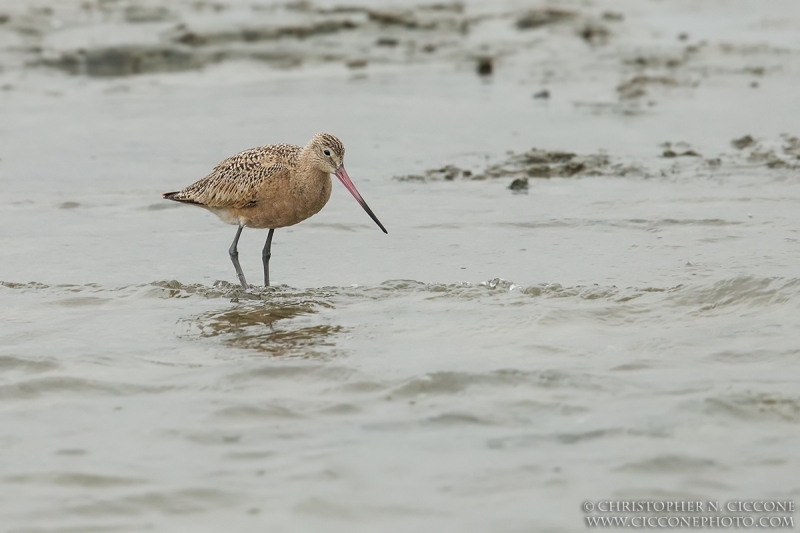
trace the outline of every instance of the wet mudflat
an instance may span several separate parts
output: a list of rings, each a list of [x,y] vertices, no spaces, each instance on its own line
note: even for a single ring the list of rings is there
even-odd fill
[[[0,2],[0,399],[0,515],[7,531],[465,531],[573,531],[584,526],[581,502],[600,499],[797,499],[799,397],[796,386],[800,305],[800,148],[796,99],[800,13],[789,1],[770,13],[758,2],[561,4],[550,8],[480,2],[411,9],[378,2],[345,9],[332,3],[280,5],[106,2],[27,7]],[[226,252],[235,231],[202,210],[161,201],[159,194],[199,179],[226,156],[259,143],[305,141],[320,130],[344,139],[350,176],[390,232],[383,236],[338,183],[328,207],[307,222],[276,232],[271,266],[276,288],[240,291]],[[238,250],[251,283],[260,278],[260,250],[267,232],[245,230]]]

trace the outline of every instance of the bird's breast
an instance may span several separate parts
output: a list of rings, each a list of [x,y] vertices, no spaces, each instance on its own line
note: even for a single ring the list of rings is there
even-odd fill
[[[296,174],[291,176],[290,180],[291,182],[290,189],[292,199],[297,207],[304,212],[309,212],[309,217],[322,209],[329,199],[332,191],[332,185],[330,174],[321,171],[317,171],[309,175]]]
[[[252,206],[239,209],[237,215],[243,225],[256,228],[279,228],[294,225],[318,213],[325,205],[329,199],[332,191],[332,182],[329,174],[320,172],[312,176],[289,176],[288,180],[281,183],[273,182],[264,184],[261,189],[258,201]]]

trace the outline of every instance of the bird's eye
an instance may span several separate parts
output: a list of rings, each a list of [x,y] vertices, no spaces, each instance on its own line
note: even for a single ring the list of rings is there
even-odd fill
[[[326,156],[330,156],[330,151],[328,150],[324,150],[324,152],[323,152]]]

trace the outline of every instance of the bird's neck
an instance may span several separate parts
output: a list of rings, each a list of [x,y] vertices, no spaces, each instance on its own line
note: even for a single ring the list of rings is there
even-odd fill
[[[316,176],[329,175],[330,173],[324,170],[320,169],[318,162],[314,156],[313,150],[308,145],[307,147],[302,148],[298,156],[298,160],[297,167],[301,174],[308,176]]]
[[[307,172],[313,172],[316,168],[315,159],[314,161],[313,151],[309,144],[301,149],[298,155],[298,167],[303,170]]]
[[[300,152],[298,156],[297,170],[294,175],[295,186],[302,188],[326,182],[330,182],[330,173],[324,170],[320,169],[318,164],[313,155],[313,151],[308,147],[304,147]]]

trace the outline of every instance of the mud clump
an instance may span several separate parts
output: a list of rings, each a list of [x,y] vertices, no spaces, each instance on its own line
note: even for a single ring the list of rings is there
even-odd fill
[[[749,164],[743,167],[752,166],[760,167],[764,166],[770,169],[800,169],[800,138],[783,133],[778,139],[756,139],[749,134],[732,140],[730,145],[738,151],[733,157],[724,158],[725,161],[741,167],[743,161]]]
[[[597,45],[604,44],[609,40],[611,33],[605,26],[593,23],[588,23],[577,33],[583,40],[592,45]]]
[[[527,177],[524,178],[517,178],[512,181],[509,187],[509,189],[515,192],[521,192],[529,190],[529,182]]]
[[[412,14],[405,12],[384,11],[372,10],[368,10],[367,15],[370,21],[376,22],[384,26],[400,26],[409,29],[430,29],[435,28],[435,23],[429,22],[424,24],[416,19]]]
[[[489,166],[481,173],[475,173],[452,165],[430,170],[421,175],[413,175],[394,177],[401,181],[452,181],[459,179],[482,180],[500,178],[513,178],[511,190],[521,190],[530,178],[562,178],[604,175],[626,175],[635,169],[611,163],[608,156],[601,154],[580,155],[568,152],[532,149],[524,153],[512,155],[505,161]]]
[[[685,142],[663,142],[660,146],[664,149],[661,156],[664,158],[691,157],[703,157],[698,152],[691,148],[689,144]]]
[[[174,42],[191,46],[200,46],[238,42],[250,43],[288,38],[306,39],[313,36],[337,33],[343,31],[356,29],[359,25],[349,20],[330,20],[308,25],[285,26],[254,28],[244,28],[236,32],[199,33],[192,31],[184,31],[173,37]]]
[[[662,151],[660,164],[653,160],[647,164],[623,157],[611,157],[603,153],[584,154],[555,150],[533,149],[517,154],[512,153],[500,162],[486,166],[483,171],[471,172],[453,164],[429,170],[422,174],[395,177],[396,180],[425,182],[440,181],[508,179],[507,188],[516,193],[525,192],[530,186],[530,179],[566,178],[599,176],[618,177],[631,176],[640,177],[669,176],[690,169],[701,174],[711,172],[716,176],[721,170],[737,168],[737,172],[764,167],[794,171],[800,168],[800,137],[783,134],[779,139],[757,140],[749,136],[731,141],[738,151],[732,154],[706,159],[686,142],[664,142],[659,145]]]
[[[630,59],[627,59],[623,62],[628,65],[633,66],[639,69],[646,69],[663,68],[674,69],[683,65],[688,59],[686,54],[680,57],[676,56],[662,56],[654,55],[648,56],[642,55],[638,55]]]
[[[492,57],[482,57],[477,59],[476,69],[478,76],[489,76],[493,74],[494,68],[494,63]]]
[[[472,179],[480,179],[510,177],[517,178],[564,178],[607,175],[623,175],[635,170],[618,164],[613,164],[608,156],[603,154],[595,154],[581,155],[570,152],[558,151],[551,151],[535,148],[523,153],[510,156],[506,161],[487,167],[482,174],[475,175]]]
[[[527,170],[527,176],[535,178],[549,178],[551,175],[550,166],[546,165],[532,165]]]
[[[732,146],[737,149],[740,150],[747,148],[755,144],[755,139],[749,135],[745,135],[745,136],[731,141]]]
[[[786,155],[792,156],[796,159],[800,159],[800,138],[796,137],[791,137],[787,135],[783,136],[785,143],[784,147],[783,145],[783,150]]]
[[[488,168],[486,173],[495,178],[499,173],[510,172],[518,173],[522,171],[527,177],[536,178],[565,177],[571,177],[586,171],[589,167],[584,157],[579,157],[575,154],[567,152],[533,149],[525,153],[514,157],[507,162],[498,166]]]
[[[359,59],[357,60],[352,60],[347,62],[346,64],[348,68],[353,69],[362,69],[367,67],[368,65],[368,60]]]
[[[571,11],[553,8],[545,8],[529,11],[516,20],[516,26],[518,30],[526,30],[538,28],[544,26],[567,21],[577,18],[577,13]]]
[[[693,150],[688,150],[681,152],[677,152],[671,149],[667,149],[662,153],[662,157],[666,158],[685,157],[701,157],[700,154]]]
[[[396,177],[394,178],[400,181],[418,181],[422,182],[435,181],[453,181],[459,178],[469,179],[473,177],[472,171],[460,168],[454,165],[446,165],[446,166],[434,169],[427,170],[423,175],[411,175]]]
[[[645,96],[647,93],[646,87],[653,85],[658,85],[666,87],[674,87],[678,85],[677,81],[672,78],[661,76],[655,76],[639,75],[621,84],[616,88],[620,99],[625,100],[637,99]]]
[[[561,163],[571,161],[577,154],[566,152],[538,150],[539,149],[533,149],[522,155],[526,163]]]
[[[760,141],[754,141],[747,145],[743,150],[750,150],[746,160],[752,163],[764,164],[769,168],[773,169],[790,168],[800,168],[800,139],[784,134],[780,137],[783,143]],[[741,141],[742,139],[733,140],[733,142]]]
[[[769,168],[774,169],[785,168],[789,166],[789,163],[778,155],[773,149],[768,149],[756,148],[747,156],[747,161],[751,163],[765,164]]]
[[[464,9],[464,3],[456,1],[458,2],[446,3],[436,3],[425,5],[420,6],[420,9],[430,10],[431,11],[442,11],[458,13],[463,13]]]

